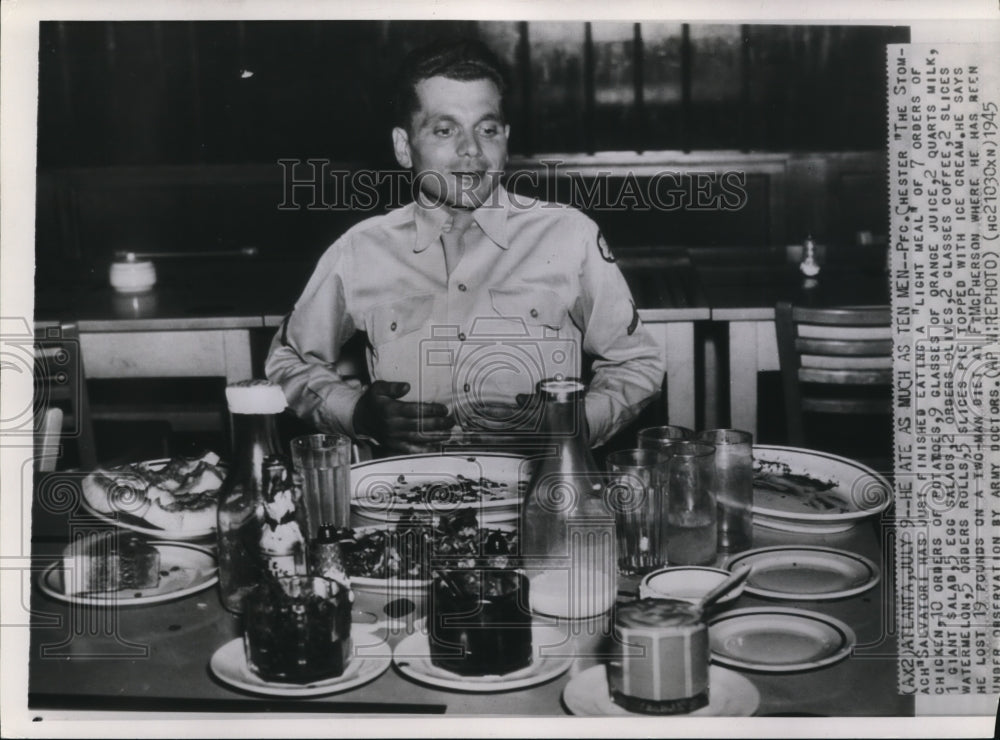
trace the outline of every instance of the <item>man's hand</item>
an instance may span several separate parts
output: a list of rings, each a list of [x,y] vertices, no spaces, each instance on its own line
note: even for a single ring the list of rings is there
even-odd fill
[[[449,431],[456,422],[443,404],[397,401],[410,390],[410,385],[404,382],[374,381],[358,401],[353,414],[353,423],[356,432],[373,438],[390,450],[411,453],[426,452],[430,444],[446,441],[451,436]]]

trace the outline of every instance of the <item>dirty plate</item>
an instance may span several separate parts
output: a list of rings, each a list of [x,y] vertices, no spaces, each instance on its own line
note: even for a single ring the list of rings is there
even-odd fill
[[[753,568],[744,589],[749,593],[769,598],[797,600],[825,600],[849,597],[869,590],[880,581],[880,570],[871,560],[847,551],[832,548],[777,546],[746,551],[728,560],[728,567],[733,569],[746,566]]]
[[[519,505],[530,478],[530,460],[519,456],[476,452],[472,454],[438,454],[402,456],[372,461],[352,466],[351,474],[352,494],[352,524],[356,527],[398,522],[402,517],[411,514],[434,523],[442,516],[465,508],[475,511],[480,524],[516,523],[519,513]]]
[[[215,556],[208,549],[181,542],[150,542],[160,553],[160,565],[161,577],[158,587],[145,589],[130,589],[112,592],[66,594],[63,580],[62,561],[54,563],[42,572],[39,579],[39,586],[44,593],[61,601],[78,604],[119,607],[148,605],[182,598],[213,586],[218,580]]]
[[[791,447],[755,445],[753,449],[754,486],[753,517],[756,525],[778,530],[803,533],[833,533],[847,530],[866,518],[877,515],[888,507],[892,499],[892,489],[882,475],[856,461],[822,452]]]

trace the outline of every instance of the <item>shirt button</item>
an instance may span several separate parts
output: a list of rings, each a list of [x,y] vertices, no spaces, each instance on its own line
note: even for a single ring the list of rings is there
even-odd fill
[[[396,322],[392,322],[390,326],[390,330],[394,332],[397,328],[397,324]]]
[[[468,287],[464,284],[460,284],[457,286],[458,290],[462,292],[466,292]]]
[[[466,340],[466,336],[464,332],[460,332],[458,335],[458,339],[461,341],[465,341]]]
[[[531,317],[536,318],[537,318],[539,314],[537,309],[533,308],[530,311],[530,313]]]
[[[467,383],[464,385],[463,391],[467,393],[471,391],[471,385]]]

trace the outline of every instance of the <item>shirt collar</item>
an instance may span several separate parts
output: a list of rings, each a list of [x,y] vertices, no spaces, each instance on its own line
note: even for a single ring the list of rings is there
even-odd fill
[[[486,235],[498,246],[504,249],[509,247],[507,228],[507,218],[509,206],[509,196],[504,188],[498,185],[491,194],[488,201],[473,212],[473,218]],[[449,226],[450,217],[446,209],[433,206],[421,192],[414,202],[416,231],[414,247],[415,252],[423,252],[432,243],[436,241]]]

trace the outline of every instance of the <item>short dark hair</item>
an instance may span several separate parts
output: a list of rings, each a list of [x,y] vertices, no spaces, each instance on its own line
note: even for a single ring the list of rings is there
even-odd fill
[[[475,38],[440,40],[414,50],[405,57],[395,82],[392,103],[394,124],[409,129],[413,115],[419,108],[419,101],[416,91],[417,84],[423,80],[440,75],[455,80],[467,81],[485,79],[491,80],[497,87],[502,99],[506,89],[504,68],[497,56],[483,43]]]

